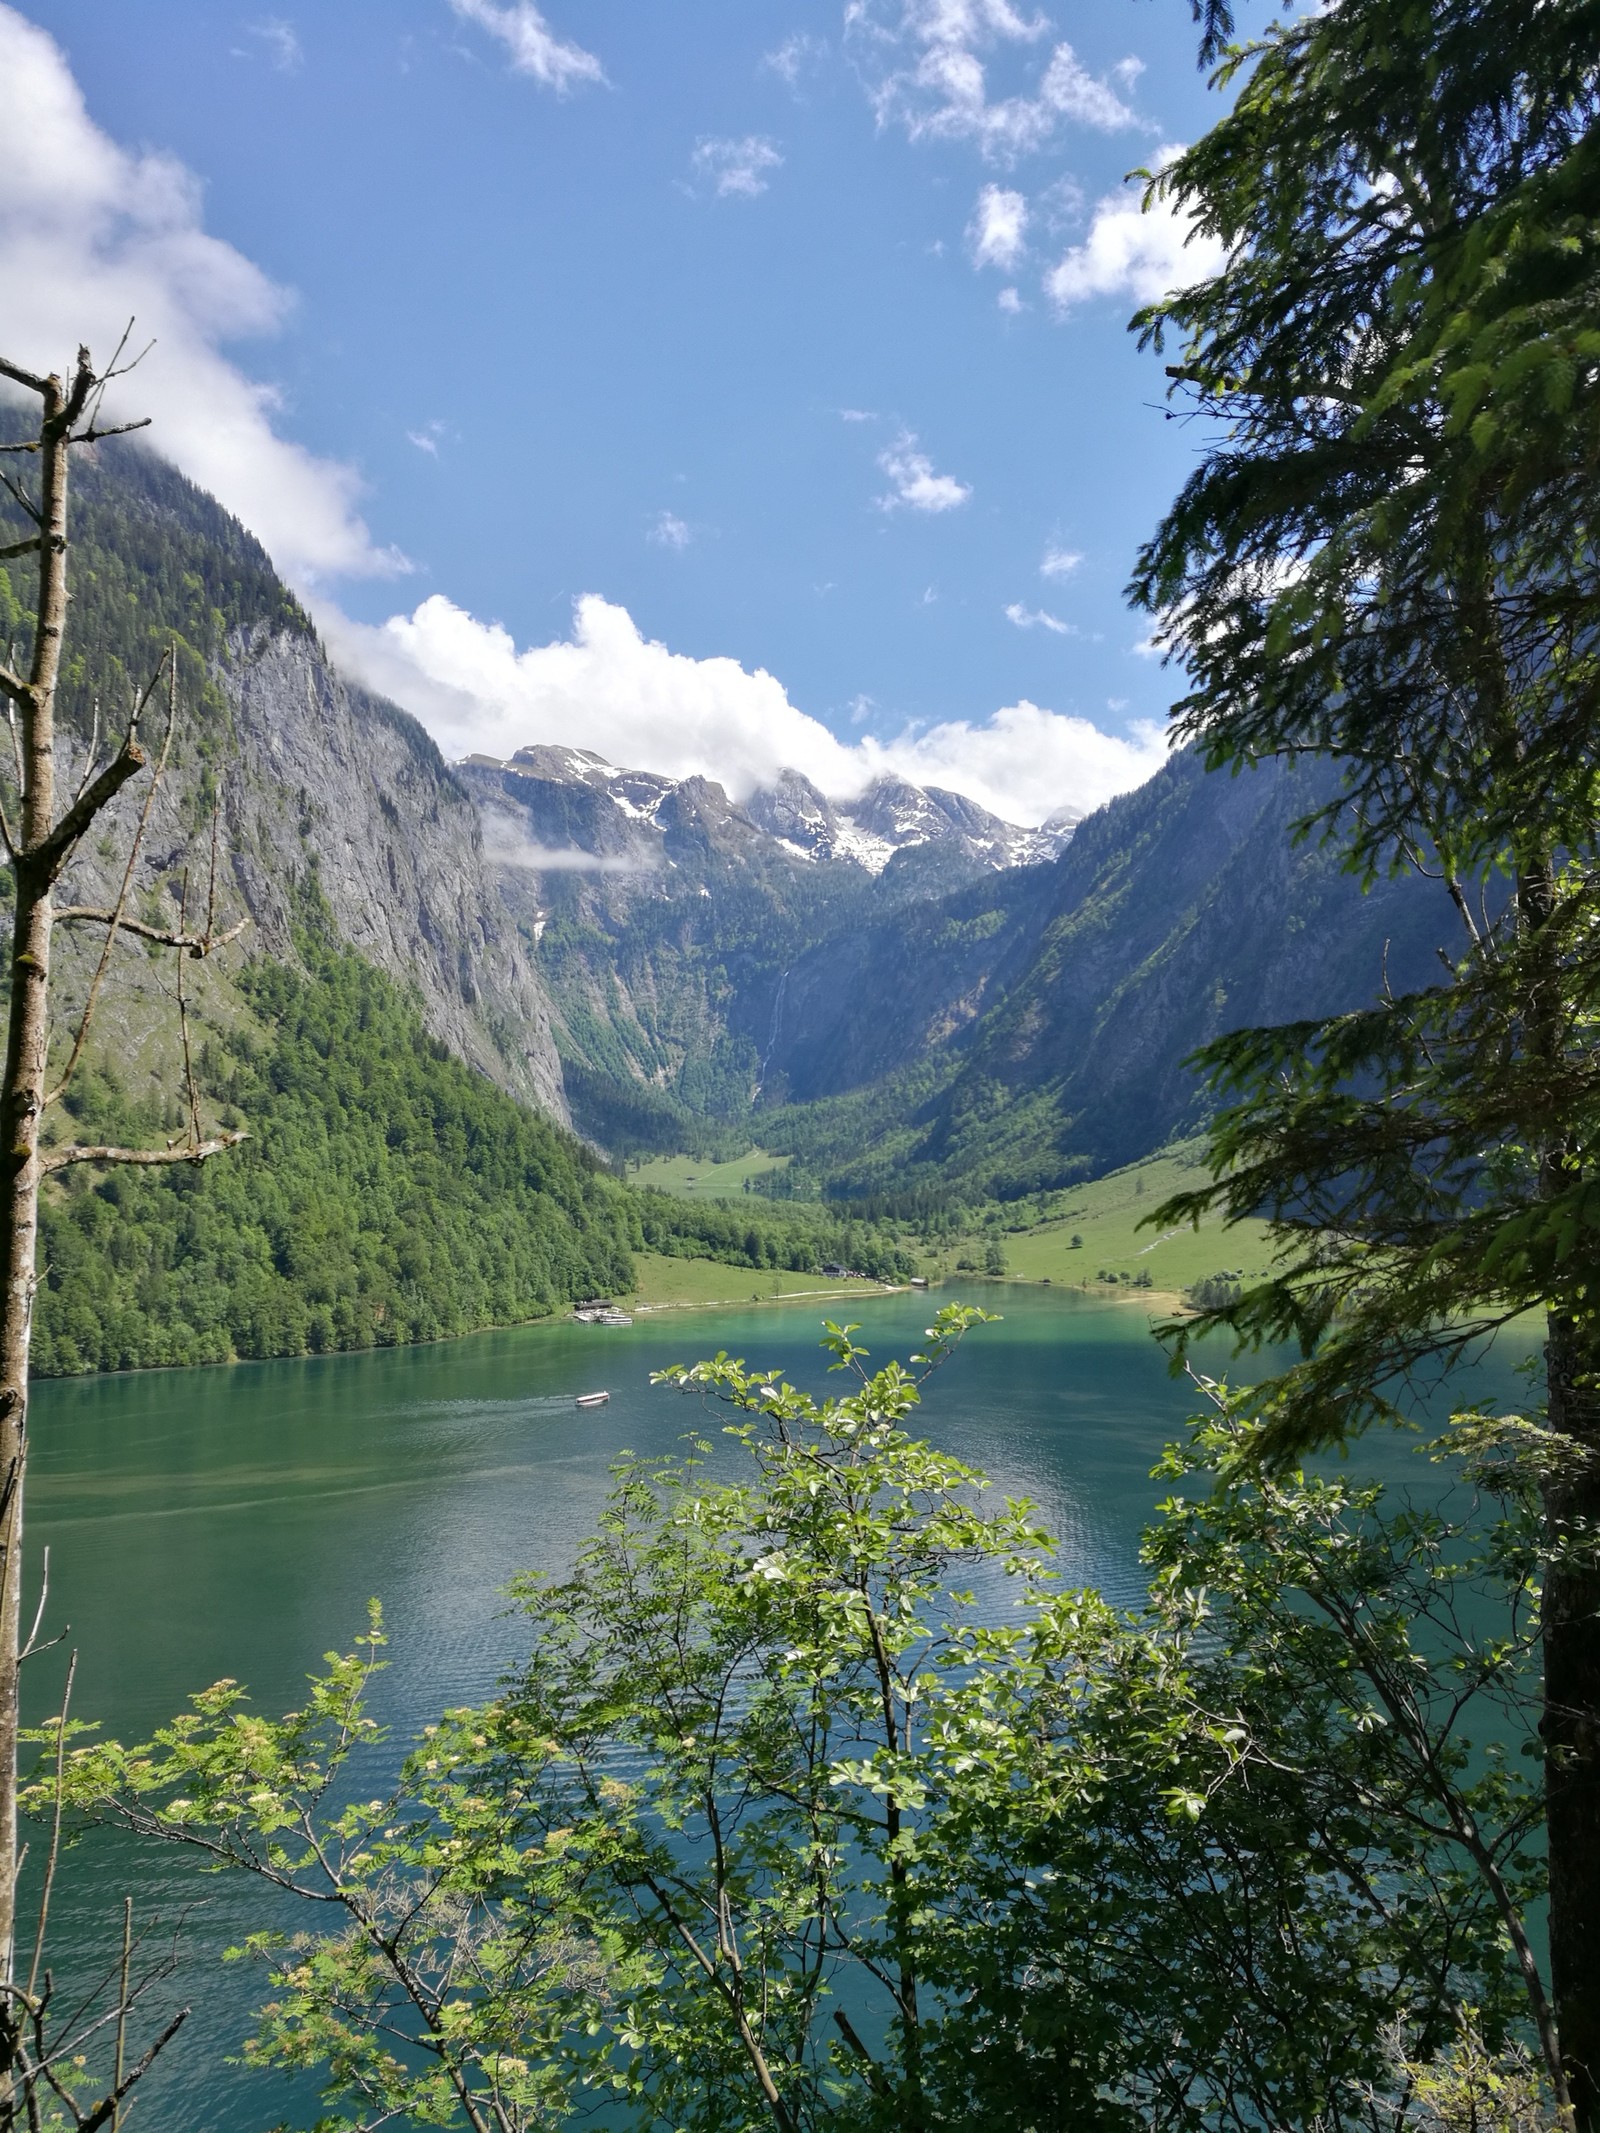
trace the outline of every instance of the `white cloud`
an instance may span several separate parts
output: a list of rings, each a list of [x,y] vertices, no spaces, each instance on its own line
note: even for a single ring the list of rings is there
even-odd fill
[[[1061,236],[1082,226],[1085,214],[1086,202],[1082,186],[1072,174],[1064,173],[1037,194],[1032,204],[1034,221],[1044,226],[1052,235]]]
[[[866,423],[879,419],[875,411],[853,408],[843,408],[838,411],[842,421],[852,424]]]
[[[440,442],[445,430],[444,422],[434,420],[415,430],[407,430],[406,435],[408,441],[417,449],[434,458],[439,456]]]
[[[547,847],[531,841],[516,816],[488,807],[482,813],[482,830],[485,853],[491,860],[503,866],[545,872],[589,872],[607,874],[632,874],[646,871],[651,863],[645,853],[592,853],[580,847]]]
[[[779,75],[791,89],[795,89],[803,75],[826,60],[829,48],[826,41],[806,33],[794,33],[776,48],[763,56],[761,66]]]
[[[1041,609],[1029,610],[1019,602],[1012,602],[1005,609],[1006,618],[1015,626],[1022,629],[1041,627],[1053,633],[1065,636],[1078,634],[1076,627]]]
[[[1008,273],[1015,268],[1026,250],[1025,235],[1028,217],[1027,200],[1020,192],[989,183],[979,194],[967,235],[974,267],[994,266]]]
[[[998,308],[1008,314],[1019,315],[1025,308],[1018,289],[1013,286],[1002,289],[999,293],[997,299]]]
[[[511,68],[562,94],[580,82],[604,82],[604,73],[599,59],[576,45],[562,41],[550,28],[539,8],[527,0],[508,0],[508,4],[497,4],[497,0],[447,0],[456,16],[481,28],[506,46]]]
[[[1039,567],[1040,575],[1053,580],[1060,580],[1071,576],[1079,567],[1083,560],[1082,554],[1052,543],[1047,546]]]
[[[1088,809],[1148,778],[1165,760],[1165,737],[1155,725],[1140,725],[1124,738],[1024,701],[980,721],[955,720],[886,740],[867,736],[848,744],[792,704],[776,678],[727,658],[693,659],[643,638],[626,610],[592,594],[577,601],[571,637],[520,651],[504,627],[484,624],[437,594],[380,627],[358,625],[335,613],[318,614],[331,648],[354,672],[422,718],[449,756],[479,751],[501,758],[539,742],[590,748],[609,761],[673,776],[706,775],[741,799],[791,766],[832,794],[847,798],[884,773],[964,791],[1005,818],[1034,825],[1062,807]]]
[[[281,17],[267,17],[248,26],[248,34],[260,42],[273,69],[283,72],[296,72],[303,62],[303,50],[294,27]]]
[[[688,524],[668,510],[662,509],[648,537],[654,544],[679,552],[685,549],[692,541],[692,531]]]
[[[1202,280],[1220,270],[1226,250],[1218,240],[1196,231],[1188,217],[1158,197],[1146,212],[1142,206],[1142,180],[1098,202],[1085,241],[1069,249],[1045,279],[1046,292],[1061,313],[1098,298],[1115,297],[1141,304],[1157,301],[1170,291]],[[1163,148],[1157,162],[1165,163],[1179,150]]]
[[[1141,123],[1108,80],[1090,74],[1068,43],[1058,43],[1026,92],[991,97],[987,68],[988,54],[1042,42],[1051,28],[1045,15],[1022,16],[1007,0],[847,0],[846,29],[880,124],[901,123],[911,139],[972,140],[991,161],[1008,162],[1044,146],[1067,123],[1113,132]],[[1130,86],[1138,62],[1124,62],[1118,72]]]
[[[878,464],[891,483],[890,492],[879,499],[880,508],[890,511],[903,506],[928,514],[939,514],[961,506],[972,494],[971,487],[950,476],[935,473],[930,458],[918,448],[917,438],[911,431],[902,431],[894,443],[879,455]]]
[[[59,46],[12,8],[0,3],[0,79],[6,83],[7,122],[0,130],[0,286],[4,291],[4,352],[24,366],[45,372],[68,362],[81,341],[107,361],[130,317],[137,319],[135,346],[153,337],[156,343],[132,377],[114,387],[105,404],[108,419],[153,418],[148,441],[242,518],[268,547],[282,571],[302,587],[343,574],[377,574],[403,567],[403,558],[377,550],[356,508],[360,484],[354,471],[276,436],[271,423],[280,399],[273,387],[246,378],[221,352],[229,343],[278,331],[293,299],[238,252],[204,231],[199,184],[179,162],[158,153],[129,154],[93,124]]]
[[[699,140],[690,159],[697,176],[713,185],[718,196],[755,197],[768,190],[767,173],[781,166],[783,157],[773,142],[765,137],[753,135],[737,138]]]

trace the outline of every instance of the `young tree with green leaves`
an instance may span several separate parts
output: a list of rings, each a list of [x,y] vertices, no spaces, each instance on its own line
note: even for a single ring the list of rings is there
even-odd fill
[[[1278,1272],[1193,1328],[1224,1322],[1247,1341],[1297,1339],[1306,1359],[1274,1385],[1263,1455],[1286,1459],[1393,1412],[1410,1371],[1458,1355],[1526,1308],[1547,1313],[1550,1424],[1576,1452],[1547,1469],[1544,1716],[1554,1997],[1577,2124],[1600,2124],[1600,1477],[1600,1155],[1597,1056],[1600,590],[1592,512],[1600,450],[1599,9],[1592,0],[1344,0],[1227,54],[1222,75],[1239,89],[1230,114],[1152,180],[1151,201],[1223,243],[1224,268],[1140,315],[1144,340],[1170,353],[1174,396],[1205,437],[1202,460],[1141,558],[1133,589],[1193,678],[1176,726],[1215,770],[1310,754],[1337,767],[1304,831],[1335,836],[1366,878],[1404,869],[1442,879],[1459,920],[1434,987],[1397,999],[1374,976],[1375,1006],[1327,1023],[1236,1033],[1203,1054],[1225,1102],[1212,1141],[1213,1184],[1154,1216],[1268,1213],[1286,1250]]]
[[[870,1370],[850,1328],[828,1338],[852,1389],[822,1403],[724,1356],[681,1373],[732,1407],[731,1472],[706,1459],[622,1463],[607,1512],[569,1579],[522,1586],[532,1652],[500,1697],[429,1727],[398,1773],[366,1703],[382,1632],[335,1660],[300,1711],[272,1722],[223,1682],[146,1745],[69,1743],[50,1727],[36,1805],[53,1813],[57,1752],[68,1802],[307,1899],[303,1928],[255,1937],[275,1988],[246,2053],[257,2064],[321,2072],[331,2133],[412,2121],[526,2133],[600,2104],[619,2125],[851,2133],[958,2124],[1037,2129],[1423,2125],[1418,2072],[1484,2100],[1495,2081],[1548,2097],[1547,1997],[1525,1923],[1540,1802],[1507,1732],[1535,1643],[1531,1506],[1498,1436],[1471,1445],[1465,1504],[1391,1507],[1377,1489],[1259,1476],[1249,1402],[1228,1397],[1166,1470],[1177,1491],[1150,1539],[1151,1601],[1132,1619],[1056,1580],[1026,1504],[985,1511],[982,1477],[908,1434],[920,1384],[978,1312],[945,1310],[913,1364]]]

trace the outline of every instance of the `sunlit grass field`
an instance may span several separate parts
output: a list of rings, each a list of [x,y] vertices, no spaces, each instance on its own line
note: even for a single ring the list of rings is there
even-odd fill
[[[1270,1255],[1265,1224],[1251,1219],[1226,1228],[1213,1216],[1196,1230],[1188,1224],[1145,1229],[1142,1222],[1169,1196],[1204,1183],[1198,1140],[1126,1167],[1094,1182],[1030,1202],[975,1213],[950,1236],[927,1244],[908,1233],[905,1240],[922,1273],[936,1281],[984,1271],[990,1245],[999,1242],[1007,1278],[1104,1290],[1126,1289],[1148,1274],[1148,1289],[1174,1296],[1211,1274],[1250,1277],[1266,1270]],[[638,1254],[640,1301],[667,1303],[743,1302],[775,1292],[851,1286],[819,1276],[759,1274],[706,1261],[670,1259]],[[746,1177],[787,1161],[754,1149],[736,1160],[721,1163],[685,1155],[652,1159],[629,1174],[636,1182],[684,1197],[740,1199]]]
[[[786,1166],[791,1158],[754,1149],[735,1159],[721,1162],[685,1155],[658,1157],[629,1168],[629,1183],[684,1197],[728,1199],[742,1197],[745,1180],[755,1174]]]
[[[628,1301],[635,1307],[655,1307],[744,1303],[818,1292],[833,1294],[883,1294],[882,1285],[868,1281],[853,1281],[781,1270],[757,1271],[706,1260],[676,1258],[648,1252],[635,1252],[636,1286]]]
[[[1267,1270],[1271,1256],[1265,1223],[1250,1219],[1225,1228],[1216,1217],[1207,1218],[1198,1231],[1187,1224],[1144,1229],[1141,1224],[1166,1197],[1204,1183],[1206,1175],[1190,1152],[1155,1156],[1077,1189],[1053,1196],[1049,1217],[1020,1231],[1000,1232],[1007,1273],[1015,1278],[1097,1286],[1102,1273],[1136,1278],[1147,1271],[1153,1289],[1174,1293],[1211,1274],[1253,1275]],[[961,1247],[938,1254],[941,1263],[977,1254]]]

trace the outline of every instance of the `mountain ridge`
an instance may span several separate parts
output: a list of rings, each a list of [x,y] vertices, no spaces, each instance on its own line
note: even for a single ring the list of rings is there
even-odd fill
[[[791,1154],[791,1185],[846,1198],[932,1190],[1005,1195],[1129,1160],[1203,1121],[1206,1100],[1183,1061],[1199,1042],[1239,1023],[1338,1011],[1374,996],[1387,940],[1394,982],[1424,982],[1438,934],[1427,885],[1383,883],[1367,898],[1321,847],[1291,844],[1305,774],[1265,770],[1243,779],[1207,778],[1190,756],[1080,822],[1025,832],[952,792],[887,779],[840,803],[794,772],[736,804],[716,781],[626,770],[576,745],[448,765],[416,719],[340,677],[257,544],[219,507],[138,446],[112,443],[84,456],[74,510],[82,561],[74,615],[85,649],[62,700],[63,774],[80,771],[90,724],[89,665],[108,694],[128,688],[175,631],[188,707],[135,890],[150,915],[174,916],[185,872],[203,868],[213,807],[219,808],[223,904],[250,917],[259,950],[293,961],[295,897],[314,881],[338,938],[416,990],[428,1028],[460,1058],[616,1157],[737,1142]],[[165,1013],[155,979],[130,957],[109,1032],[132,1058]],[[126,794],[100,846],[76,858],[71,893],[85,903],[111,899],[114,851],[137,803]],[[225,1012],[229,955],[201,972]],[[70,948],[63,953],[64,1001],[84,979]]]
[[[801,772],[789,768],[741,802],[732,800],[719,781],[667,775],[615,765],[595,752],[571,745],[529,744],[505,759],[482,753],[468,754],[457,766],[460,770],[580,783],[605,796],[629,819],[652,823],[666,797],[688,786],[714,787],[726,804],[803,861],[842,859],[879,875],[900,851],[932,844],[954,848],[975,864],[1001,869],[1057,857],[1082,815],[1064,810],[1036,829],[1006,822],[963,794],[940,787],[921,787],[891,775],[878,776],[858,796],[830,799]]]

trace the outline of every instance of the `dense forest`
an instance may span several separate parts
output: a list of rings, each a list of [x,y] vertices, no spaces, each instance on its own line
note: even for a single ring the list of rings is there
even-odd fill
[[[227,1161],[169,1172],[74,1170],[42,1210],[43,1279],[35,1331],[36,1367],[47,1373],[298,1354],[428,1339],[542,1314],[574,1296],[629,1285],[629,1199],[587,1149],[456,1061],[425,1030],[413,1001],[353,952],[305,933],[304,971],[258,958],[240,980],[263,1031],[209,1039],[198,1064],[204,1085],[252,1135]],[[81,1133],[147,1143],[171,1127],[159,1100],[134,1103],[107,1066],[81,1080],[68,1099]]]
[[[541,1316],[584,1294],[628,1292],[635,1249],[810,1273],[831,1262],[902,1279],[913,1263],[888,1231],[816,1207],[697,1203],[622,1185],[584,1143],[506,1096],[426,1033],[416,1001],[315,922],[300,932],[301,967],[255,958],[239,981],[253,1017],[232,1033],[211,1032],[196,1062],[202,1088],[228,1125],[244,1123],[252,1136],[222,1162],[163,1171],[74,1169],[45,1197],[34,1359],[41,1375],[315,1353],[426,1340]],[[149,1144],[174,1129],[169,1097],[131,1097],[109,1064],[77,1081],[66,1102],[81,1135]]]

